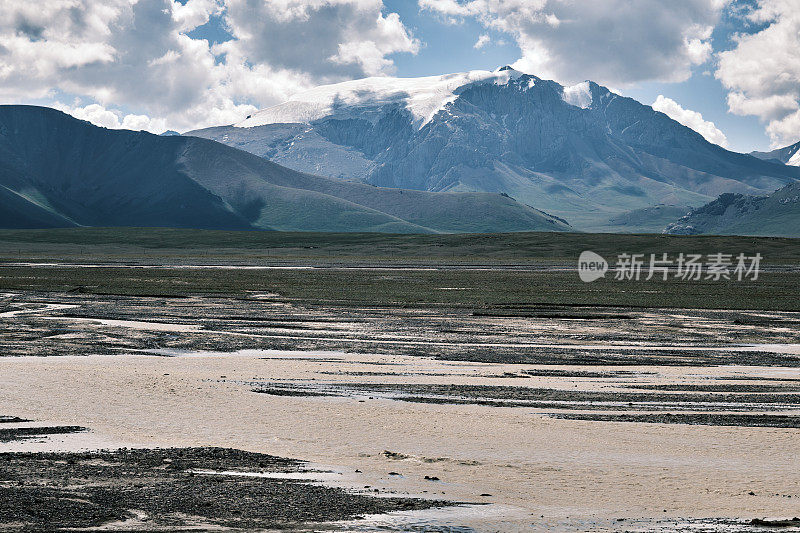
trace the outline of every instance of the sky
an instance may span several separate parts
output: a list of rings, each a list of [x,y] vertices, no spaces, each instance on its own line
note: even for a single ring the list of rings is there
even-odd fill
[[[736,151],[767,150],[800,141],[800,0],[439,0],[36,0],[0,0],[0,103],[21,103],[51,106],[101,126],[162,132],[168,128],[179,131],[238,122],[256,110],[283,102],[293,94],[324,84],[371,76],[423,76],[512,65],[515,69],[568,85],[590,79],[663,112],[720,145]]]

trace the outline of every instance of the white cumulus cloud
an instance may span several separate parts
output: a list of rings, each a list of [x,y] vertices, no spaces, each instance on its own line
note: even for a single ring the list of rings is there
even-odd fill
[[[735,47],[719,54],[716,76],[729,91],[727,102],[731,112],[740,115],[755,115],[763,121],[774,147],[784,146],[800,140],[800,6],[796,0],[759,0],[755,8],[745,15],[753,22],[765,26],[759,32],[737,35]]]
[[[153,119],[145,115],[125,114],[118,110],[108,109],[98,104],[92,104],[85,106],[64,104],[56,101],[52,106],[77,118],[108,129],[117,129],[122,128],[137,131],[147,131],[153,133],[161,133],[167,129],[164,119]]]
[[[387,11],[382,0],[102,0],[0,0],[0,98],[10,104],[42,99],[78,100],[58,107],[78,117],[108,127],[154,130],[170,128],[180,130],[237,122],[258,109],[281,102],[294,93],[322,83],[393,72],[392,53],[416,53],[421,45],[405,26],[398,15]],[[234,39],[216,44],[190,36],[192,31],[214,19],[218,20]],[[134,110],[134,114],[119,112],[120,108]]]
[[[482,48],[491,42],[491,37],[487,34],[483,34],[478,37],[478,38],[474,46],[475,49],[480,49]]]
[[[321,81],[339,81],[343,78],[376,75],[391,71],[392,63],[386,56],[395,53],[417,53],[421,44],[409,32],[396,13],[383,14],[383,0],[278,0],[256,2],[251,0],[225,0],[225,20],[235,39],[220,46],[221,51],[257,64],[267,64],[273,67],[302,71]]]
[[[728,142],[727,138],[723,132],[717,128],[714,122],[704,120],[702,114],[698,112],[684,108],[672,99],[659,95],[652,105],[653,109],[663,113],[683,125],[694,130],[710,142],[726,148],[728,147]]]
[[[488,28],[505,32],[514,37],[522,52],[522,58],[514,64],[514,68],[566,83],[575,83],[588,78],[607,85],[622,86],[642,81],[680,82],[690,78],[693,67],[711,59],[711,32],[728,0],[596,0],[580,2],[563,0],[418,0],[421,8],[450,19],[472,17]]]

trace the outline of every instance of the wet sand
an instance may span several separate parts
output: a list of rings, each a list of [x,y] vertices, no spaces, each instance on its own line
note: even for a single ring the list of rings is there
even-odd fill
[[[800,477],[797,473],[799,429],[783,428],[671,424],[561,419],[553,415],[576,410],[398,401],[391,391],[361,391],[355,385],[366,383],[541,388],[555,390],[653,392],[627,385],[706,385],[727,383],[768,384],[798,375],[793,367],[722,367],[562,367],[446,361],[412,356],[274,351],[233,354],[197,354],[181,357],[130,355],[84,357],[0,358],[0,412],[39,421],[44,425],[77,425],[90,428],[90,433],[52,437],[43,443],[0,444],[0,450],[92,447],[92,441],[110,446],[169,447],[215,446],[301,459],[341,475],[323,482],[328,486],[492,504],[487,506],[415,513],[346,525],[352,530],[378,525],[406,531],[410,524],[468,526],[480,531],[621,529],[675,530],[681,527],[726,531],[748,524],[753,518],[792,518],[800,506]],[[349,393],[339,396],[279,396],[252,392],[257,386],[324,388],[336,387]],[[536,376],[545,370],[596,372],[608,377]],[[792,402],[769,414],[798,415]]]

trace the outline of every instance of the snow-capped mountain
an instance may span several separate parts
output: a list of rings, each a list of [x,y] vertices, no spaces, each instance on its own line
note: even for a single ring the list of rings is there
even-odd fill
[[[210,138],[253,153],[293,169],[383,186],[433,191],[480,191],[505,193],[519,201],[569,220],[577,228],[588,230],[615,230],[623,214],[657,205],[700,206],[727,192],[764,195],[800,177],[800,169],[731,152],[706,141],[701,135],[643,104],[588,81],[568,87],[505,67],[494,71],[479,71],[421,78],[372,78],[319,87],[293,97],[288,101],[255,114],[239,124],[196,131],[187,134]],[[625,226],[624,231],[637,231],[636,227]]]

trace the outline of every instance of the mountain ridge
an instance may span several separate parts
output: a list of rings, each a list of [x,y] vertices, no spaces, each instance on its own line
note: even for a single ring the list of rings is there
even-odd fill
[[[504,196],[487,194],[443,194],[381,189],[366,184],[332,180],[293,171],[254,155],[205,139],[183,136],[157,136],[150,133],[103,129],[49,108],[33,106],[0,106],[0,203],[4,207],[0,225],[11,227],[105,226],[152,226],[208,229],[326,231],[372,231],[410,233],[509,231],[569,231],[568,225]],[[430,207],[423,213],[419,206]]]

